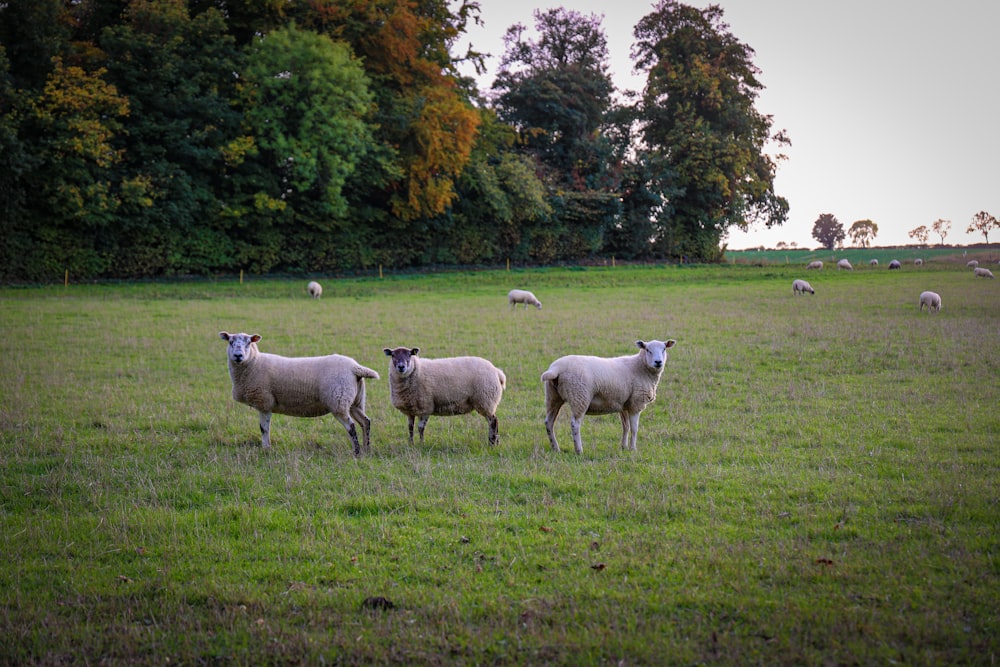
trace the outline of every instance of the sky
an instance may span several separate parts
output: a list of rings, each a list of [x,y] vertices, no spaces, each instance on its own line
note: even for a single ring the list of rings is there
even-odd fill
[[[996,40],[1000,17],[999,0],[931,0],[921,4],[906,0],[717,0],[732,35],[752,48],[763,89],[755,102],[758,113],[772,116],[772,130],[785,129],[793,145],[780,149],[788,158],[778,164],[774,190],[790,202],[788,221],[769,230],[760,225],[746,233],[733,229],[725,241],[731,250],[785,243],[811,249],[820,245],[812,236],[813,225],[821,214],[832,213],[847,231],[856,220],[871,220],[879,227],[873,246],[910,245],[909,230],[943,219],[952,221],[946,244],[982,243],[982,233],[965,233],[976,213],[983,210],[1000,219],[1000,49]],[[561,7],[600,17],[607,36],[611,75],[618,89],[642,90],[644,78],[632,71],[633,26],[654,7],[645,0],[576,0],[549,3],[512,0],[480,0],[482,26],[470,26],[465,37],[478,51],[489,53],[486,75],[479,77],[481,91],[490,89],[503,49],[502,35],[513,23],[525,24],[528,37],[535,37],[533,10]],[[685,4],[704,9],[710,2],[689,0]],[[1000,230],[994,230],[989,241],[1000,242]]]

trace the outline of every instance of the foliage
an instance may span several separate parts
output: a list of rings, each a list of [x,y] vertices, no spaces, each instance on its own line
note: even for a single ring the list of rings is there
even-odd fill
[[[930,230],[925,225],[921,225],[908,232],[908,236],[918,241],[922,245],[926,245],[930,234]]]
[[[771,120],[753,106],[762,86],[757,79],[758,69],[752,62],[753,50],[735,38],[722,20],[723,10],[714,4],[702,10],[670,0],[662,0],[635,26],[633,52],[636,69],[646,71],[646,83],[638,109],[644,145],[668,165],[671,175],[669,205],[662,210],[657,221],[657,239],[671,256],[688,255],[696,258],[717,259],[721,237],[732,224],[744,228],[759,221],[770,227],[787,219],[788,202],[774,192],[773,183],[779,157],[770,157],[764,150],[771,141],[779,146],[789,143],[783,131],[771,134]]]
[[[931,226],[933,230],[941,238],[941,245],[944,245],[945,239],[951,228],[951,221],[944,219],[937,219]]]
[[[0,289],[5,347],[0,359],[0,381],[8,390],[0,414],[0,540],[7,566],[0,569],[1,664],[200,664],[484,664],[607,665],[979,664],[1000,652],[997,478],[998,386],[970,379],[996,377],[1000,359],[989,344],[1000,316],[994,281],[976,281],[963,269],[932,263],[918,269],[826,271],[811,277],[816,297],[792,297],[790,284],[804,266],[646,266],[387,275],[324,281],[324,299],[308,299],[304,280],[196,280]],[[219,328],[260,331],[264,351],[295,355],[341,352],[384,371],[384,346],[420,345],[428,356],[474,353],[489,358],[507,373],[498,447],[487,447],[481,417],[431,418],[424,447],[407,445],[405,420],[390,404],[386,379],[368,382],[368,413],[373,421],[372,454],[354,460],[343,427],[334,420],[274,417],[272,450],[260,451],[256,413],[232,400]],[[555,357],[568,353],[629,355],[635,338],[676,338],[655,402],[642,413],[637,453],[619,450],[620,421],[613,415],[586,417],[583,455],[547,449],[539,374]],[[536,291],[546,308],[511,313],[504,297],[512,281]],[[940,315],[919,314],[915,298],[930,283],[945,299]],[[556,426],[563,440],[570,430],[565,415]]]
[[[873,239],[877,236],[878,230],[878,225],[869,219],[855,221],[851,226],[847,232],[854,244],[863,247],[868,247]]]
[[[842,225],[833,214],[824,213],[815,221],[812,231],[812,237],[822,244],[826,249],[833,249],[841,245],[845,237],[845,232]]]
[[[985,211],[981,211],[973,215],[972,222],[965,232],[970,233],[977,231],[983,234],[986,243],[989,243],[988,238],[989,231],[995,228],[1000,229],[1000,220]]]

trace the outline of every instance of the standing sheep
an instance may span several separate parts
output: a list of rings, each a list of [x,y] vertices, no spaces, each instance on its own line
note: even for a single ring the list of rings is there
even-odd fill
[[[986,268],[980,268],[978,267],[974,269],[974,275],[978,277],[988,278],[990,279],[994,279],[994,276],[990,270]]]
[[[513,289],[508,294],[508,301],[511,308],[515,309],[517,304],[523,303],[526,310],[529,305],[534,305],[537,309],[542,309],[542,305],[532,292],[518,289]]]
[[[393,406],[408,417],[409,443],[413,444],[414,420],[418,419],[420,443],[424,443],[424,430],[430,416],[454,416],[476,411],[486,419],[489,427],[488,443],[495,446],[498,442],[498,420],[495,414],[506,385],[505,374],[486,359],[470,356],[432,359],[418,358],[419,348],[398,347],[394,349],[384,348],[384,353],[391,358],[389,369],[390,398]]]
[[[301,417],[317,417],[332,413],[344,426],[352,442],[355,456],[360,456],[361,449],[354,421],[361,423],[365,451],[370,449],[370,420],[365,413],[365,378],[378,379],[379,373],[361,365],[349,357],[336,354],[316,357],[287,357],[259,352],[257,345],[261,335],[241,333],[232,334],[222,331],[218,336],[228,342],[228,365],[233,387],[232,395],[235,400],[258,410],[263,449],[270,449],[270,425],[272,413]]]
[[[878,266],[879,262],[878,263],[878,259],[871,259],[869,263],[871,267],[872,266]]]
[[[838,261],[837,265],[838,269],[853,270],[853,267],[849,261],[845,258]]]
[[[974,269],[978,267],[979,263],[977,260],[971,260],[967,262],[967,268],[972,268]]]
[[[823,268],[823,262],[818,260],[809,263],[806,268],[809,270],[815,269],[820,270]]]
[[[797,279],[793,281],[793,295],[803,294],[807,292],[811,294],[815,294],[815,290],[811,286],[808,281]]]
[[[314,281],[310,281],[307,286],[307,290],[309,294],[312,298],[317,299],[321,297],[322,293],[322,286],[318,282]]]
[[[554,361],[540,378],[545,384],[546,413],[545,424],[552,450],[560,451],[553,429],[561,407],[568,402],[572,412],[571,429],[576,454],[582,453],[581,427],[584,416],[617,413],[621,419],[622,431],[621,447],[635,451],[640,414],[656,397],[656,389],[668,357],[667,350],[677,343],[671,339],[666,341],[635,342],[641,351],[634,355],[611,358],[577,355],[564,356]]]
[[[914,265],[917,266],[922,266],[924,262],[922,258],[918,258],[914,260]]]
[[[920,294],[919,301],[919,309],[921,312],[926,305],[927,308],[927,313],[940,312],[942,303],[940,295],[932,291],[925,291]]]
[[[889,264],[889,270],[894,270],[901,269],[901,262],[898,260],[893,259]]]

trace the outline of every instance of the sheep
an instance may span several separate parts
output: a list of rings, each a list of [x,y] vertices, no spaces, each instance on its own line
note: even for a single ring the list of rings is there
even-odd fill
[[[542,305],[532,292],[518,289],[513,289],[507,295],[509,304],[512,309],[515,309],[517,304],[523,303],[526,310],[529,305],[534,305],[537,309],[542,309]]]
[[[799,279],[793,280],[793,295],[803,294],[807,292],[811,294],[815,294],[815,291],[807,281]]]
[[[808,264],[806,268],[810,270],[814,269],[821,270],[823,267],[823,261],[813,261]]]
[[[845,258],[838,261],[837,265],[838,269],[853,270],[853,267],[849,261]]]
[[[890,262],[888,266],[889,270],[894,270],[901,269],[901,262],[895,259]]]
[[[622,431],[621,447],[635,451],[640,414],[645,407],[655,400],[657,386],[668,357],[667,350],[676,344],[676,340],[670,339],[664,342],[656,340],[647,342],[635,341],[641,352],[634,355],[611,358],[577,355],[564,356],[555,360],[541,376],[545,389],[546,411],[545,426],[552,450],[560,451],[553,429],[561,407],[567,402],[572,412],[571,428],[576,454],[582,454],[581,427],[584,416],[617,413],[621,419]]]
[[[918,258],[914,260],[914,265],[917,266],[922,266],[924,262],[923,258]]]
[[[994,279],[994,275],[989,269],[976,267],[978,268],[974,268],[974,275],[978,277],[988,278],[990,279]]]
[[[972,268],[974,269],[978,267],[979,263],[977,260],[971,260],[967,262],[967,268]]]
[[[872,266],[878,266],[879,263],[877,259],[871,259],[869,263],[871,267]]]
[[[942,303],[940,295],[932,291],[925,291],[920,294],[919,301],[919,309],[921,312],[926,305],[927,308],[927,313],[940,312]]]
[[[467,414],[475,410],[486,419],[488,424],[488,445],[497,445],[499,438],[496,412],[506,385],[506,375],[485,358],[470,356],[431,359],[418,357],[419,348],[398,347],[393,349],[384,348],[383,352],[391,358],[389,366],[390,396],[392,405],[408,417],[409,444],[413,445],[414,422],[417,418],[420,441],[423,445],[425,427],[430,416],[449,416]]]
[[[370,420],[365,413],[365,378],[380,379],[377,372],[361,365],[352,358],[336,354],[313,357],[288,357],[260,352],[256,344],[262,339],[259,334],[231,333],[223,331],[218,333],[221,339],[228,341],[228,365],[233,387],[232,392],[233,399],[258,410],[263,449],[270,449],[270,425],[272,413],[301,417],[317,417],[332,413],[345,428],[352,442],[355,457],[361,453],[355,422],[361,425],[365,451],[370,449]]]
[[[321,297],[322,293],[322,286],[318,282],[314,281],[310,281],[307,286],[307,290],[309,294],[312,298],[317,299]]]

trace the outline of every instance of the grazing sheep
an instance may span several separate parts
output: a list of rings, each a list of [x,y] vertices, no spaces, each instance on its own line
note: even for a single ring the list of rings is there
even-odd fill
[[[917,266],[922,266],[924,262],[922,258],[918,258],[914,260],[914,265]]]
[[[926,305],[927,308],[927,312],[940,312],[942,303],[940,295],[932,291],[925,291],[920,294],[919,301],[919,309],[921,312]]]
[[[419,348],[398,347],[394,349],[384,348],[384,353],[390,357],[390,394],[392,405],[408,417],[409,443],[413,444],[414,419],[418,419],[419,440],[423,445],[425,426],[430,416],[449,416],[467,414],[475,410],[487,420],[489,428],[488,443],[495,446],[498,442],[498,422],[496,412],[506,385],[505,374],[486,359],[472,356],[430,359],[418,357]]]
[[[872,266],[878,266],[879,263],[877,259],[871,259],[869,263],[871,267]]]
[[[512,309],[516,308],[516,304],[523,303],[526,310],[529,305],[534,305],[537,309],[542,309],[542,305],[532,292],[524,290],[514,289],[507,294],[509,304]]]
[[[812,270],[810,269],[814,269],[821,270],[823,267],[823,261],[813,261],[808,264],[806,268]]]
[[[974,269],[974,275],[978,277],[988,278],[990,279],[994,279],[994,276],[990,270],[985,268],[980,268],[978,267]]]
[[[317,417],[332,413],[344,426],[352,442],[355,456],[360,455],[361,449],[354,421],[361,424],[365,451],[370,449],[370,420],[365,413],[365,378],[378,379],[379,373],[361,365],[352,358],[336,354],[314,357],[288,357],[259,352],[257,345],[261,335],[241,333],[232,334],[222,331],[218,336],[228,342],[228,365],[233,386],[232,393],[234,400],[250,406],[260,413],[260,427],[263,448],[270,448],[270,425],[272,413],[301,417]]]
[[[901,262],[897,260],[892,260],[889,265],[889,270],[901,269]]]
[[[967,268],[972,268],[974,269],[978,267],[979,263],[977,260],[971,260],[967,262]]]
[[[322,294],[322,287],[319,283],[315,281],[310,281],[307,286],[307,290],[312,298],[320,298]]]
[[[838,261],[837,265],[838,269],[853,270],[853,267],[849,261],[845,258]]]
[[[668,357],[667,350],[677,343],[671,339],[666,341],[635,342],[641,351],[634,355],[611,358],[577,355],[564,356],[554,361],[540,378],[545,384],[546,412],[545,424],[552,450],[560,451],[553,429],[561,407],[567,402],[572,412],[571,429],[576,454],[582,453],[581,428],[584,415],[619,414],[622,426],[621,446],[635,451],[640,412],[656,398],[656,389]]]
[[[799,279],[793,280],[793,295],[803,294],[807,292],[811,294],[815,294],[815,291],[807,281]]]

